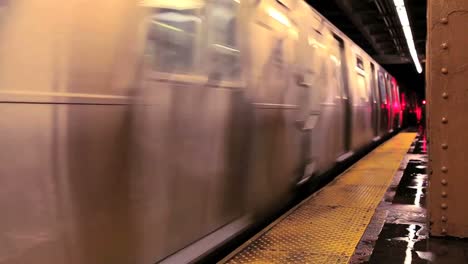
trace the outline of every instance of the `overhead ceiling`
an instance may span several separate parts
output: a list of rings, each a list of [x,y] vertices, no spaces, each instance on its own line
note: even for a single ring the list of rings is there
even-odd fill
[[[381,64],[413,64],[399,18],[392,0],[307,0],[308,3],[316,9],[368,53],[374,57]],[[415,45],[420,61],[425,62],[426,22],[426,0],[405,0],[405,3],[413,34]]]

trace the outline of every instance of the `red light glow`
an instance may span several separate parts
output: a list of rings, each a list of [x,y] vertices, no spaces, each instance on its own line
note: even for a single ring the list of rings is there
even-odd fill
[[[422,115],[422,108],[419,106],[417,106],[415,112],[418,123],[421,121]]]
[[[401,107],[404,111],[406,108],[406,97],[405,93],[401,93]]]

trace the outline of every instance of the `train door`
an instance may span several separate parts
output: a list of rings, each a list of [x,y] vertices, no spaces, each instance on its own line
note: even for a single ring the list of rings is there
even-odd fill
[[[320,19],[315,19],[312,15],[312,23],[306,22],[308,27],[304,29],[304,36],[299,43],[301,48],[297,58],[300,65],[300,70],[298,82],[303,88],[304,92],[301,101],[300,119],[298,119],[298,127],[304,134],[302,148],[302,158],[304,161],[304,173],[297,183],[301,184],[307,181],[312,175],[316,173],[320,166],[320,159],[324,156],[320,156],[322,145],[325,145],[323,137],[323,120],[327,113],[326,109],[323,109],[324,98],[328,89],[324,76],[326,69],[326,54],[324,39],[325,39],[320,29]]]
[[[344,111],[344,127],[343,131],[344,151],[345,154],[351,151],[352,126],[352,109],[349,84],[348,71],[346,56],[345,46],[343,40],[339,37],[335,35],[335,40],[339,47],[339,51],[341,66],[342,89],[341,92],[341,104]],[[339,158],[339,160],[346,158],[346,156]]]
[[[343,154],[344,150],[343,130],[345,113],[342,105],[342,78],[340,48],[339,42],[335,40],[331,32],[324,28],[316,27],[308,31],[308,35],[306,41],[307,46],[305,52],[300,55],[306,57],[305,64],[306,68],[303,74],[308,88],[306,114],[306,120],[304,127],[307,132],[307,138],[309,141],[307,147],[307,163],[304,175],[306,179],[315,173],[319,173],[331,168],[335,164],[337,157]]]
[[[241,81],[240,54],[241,50],[237,32],[238,14],[240,10],[239,2],[230,0],[196,1],[148,1],[147,27],[143,81],[139,97],[144,102],[136,112],[138,139],[137,149],[138,173],[138,196],[145,209],[135,211],[142,236],[141,262],[155,262],[211,233],[220,227],[241,216],[243,192],[241,175],[245,175],[244,171],[238,171],[245,166],[247,148],[241,134],[245,133],[243,118],[249,115],[239,114],[245,107],[242,96],[245,90]],[[186,224],[190,217],[190,225]]]
[[[352,76],[350,79],[353,81],[352,92],[352,129],[353,133],[352,148],[357,149],[364,146],[372,139],[371,108],[369,97],[370,95],[368,77],[368,73],[365,68],[364,58],[356,51],[354,54],[355,63],[354,67],[349,71]]]
[[[245,107],[244,94],[245,90],[241,62],[241,22],[239,18],[241,11],[240,3],[232,0],[208,1],[204,14],[205,23],[204,32],[205,41],[203,48],[201,61],[207,77],[206,86],[198,93],[201,99],[197,114],[198,122],[201,126],[200,132],[204,135],[204,142],[205,150],[198,152],[204,154],[203,160],[210,162],[204,165],[207,197],[204,206],[204,231],[210,232],[242,216],[244,205],[239,198],[246,196],[244,186],[247,172],[246,168],[247,156],[243,154],[248,148],[246,139],[247,135],[246,126],[248,113]]]
[[[323,132],[328,136],[327,146],[323,148],[323,154],[330,153],[326,156],[332,161],[331,165],[335,163],[337,159],[342,159],[349,156],[350,147],[349,132],[345,132],[350,129],[350,126],[346,128],[348,120],[350,116],[346,105],[349,103],[345,79],[347,75],[343,72],[343,66],[346,62],[342,56],[343,48],[342,44],[336,39],[334,37],[329,45],[328,71],[326,72],[329,93],[328,100],[323,102],[326,103],[331,104],[331,110],[332,114],[329,116],[328,125]]]
[[[371,101],[372,121],[372,125],[374,139],[375,138],[379,136],[379,92],[378,90],[376,76],[375,67],[374,63],[370,62],[371,70],[370,86],[371,90],[371,97],[372,103]]]
[[[197,148],[203,149],[194,136],[200,136],[202,142],[203,136],[200,130],[201,122],[197,119],[198,111],[194,108],[200,106],[195,101],[206,79],[200,65],[203,23],[202,16],[206,4],[202,1],[195,3],[184,1],[175,3],[148,2],[148,13],[146,19],[145,57],[140,90],[138,95],[144,102],[145,107],[140,107],[135,111],[136,127],[136,146],[144,146],[135,149],[138,172],[133,178],[137,179],[134,187],[140,190],[141,203],[149,204],[146,210],[136,210],[135,214],[142,232],[140,254],[141,262],[156,261],[174,252],[201,237],[206,231],[204,227],[204,202],[207,198],[202,168],[195,163]],[[191,220],[191,227],[182,224],[188,216]],[[174,233],[181,234],[176,237],[170,236]],[[204,152],[198,156],[203,159]]]
[[[299,130],[296,122],[299,117],[301,104],[300,100],[303,89],[297,82],[296,67],[296,58],[299,30],[293,16],[296,5],[291,1],[262,0],[252,4],[244,21],[246,25],[246,31],[244,37],[247,53],[245,57],[247,72],[247,99],[252,107],[252,156],[249,168],[252,178],[249,186],[252,199],[250,205],[254,211],[259,212],[267,210],[274,204],[285,202],[293,183],[301,176],[300,169],[303,164],[300,158],[302,140],[304,133]]]

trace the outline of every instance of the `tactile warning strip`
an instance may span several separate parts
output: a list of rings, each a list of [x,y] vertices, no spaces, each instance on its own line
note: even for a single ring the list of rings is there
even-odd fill
[[[373,151],[349,169],[320,191],[313,195],[291,210],[279,220],[266,228],[253,239],[247,242],[221,262],[235,263],[348,263],[359,241],[401,162],[417,133],[400,133]]]

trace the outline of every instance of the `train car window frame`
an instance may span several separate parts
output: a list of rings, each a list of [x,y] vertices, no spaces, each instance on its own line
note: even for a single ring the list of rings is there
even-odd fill
[[[358,55],[356,55],[356,65],[357,69],[359,69],[363,71],[365,70],[364,67],[364,63],[362,57]],[[365,73],[359,72],[360,73],[364,75],[365,75]]]
[[[367,75],[365,71],[363,58],[359,55],[355,54],[356,61],[355,62],[355,71],[357,74],[356,82],[357,88],[357,92],[358,94],[354,97],[360,100],[357,101],[360,103],[368,103],[369,101],[369,96],[368,91],[369,91],[367,79]]]
[[[379,71],[378,74],[378,82],[379,92],[382,105],[383,104],[387,104],[388,102],[386,86],[385,81],[384,73],[381,71]]]
[[[370,60],[369,64],[371,71],[371,77],[369,81],[370,83],[370,88],[372,97],[372,101],[373,103],[377,103],[379,100],[378,77],[377,79],[376,76],[376,70],[375,63],[371,61]]]
[[[392,89],[392,84],[390,79],[390,75],[387,73],[385,73],[385,80],[386,90],[388,101],[389,106],[390,104],[390,109],[392,109],[392,105],[394,101],[394,97]]]
[[[326,55],[327,57],[328,64],[330,67],[329,73],[329,77],[333,79],[335,83],[332,85],[333,93],[328,100],[332,102],[336,99],[347,99],[346,92],[345,94],[344,87],[343,79],[342,60],[340,54],[340,45],[339,41],[332,37],[330,39],[331,42]]]
[[[310,88],[314,87],[314,80],[320,75],[319,73],[323,72],[326,66],[324,62],[323,54],[325,53],[326,47],[324,43],[324,38],[322,34],[314,28],[311,28],[307,37],[307,41],[305,59],[305,68],[300,85],[309,87]],[[298,58],[301,60],[302,58]]]
[[[262,104],[273,104],[278,106],[294,108],[298,107],[298,98],[293,96],[295,88],[298,84],[295,80],[295,74],[298,63],[296,58],[297,46],[299,39],[298,26],[288,14],[290,14],[287,9],[283,8],[277,3],[273,2],[270,6],[262,2],[264,4],[255,8],[255,13],[251,22],[248,27],[248,34],[255,31],[255,36],[249,36],[247,44],[249,47],[248,54],[244,55],[249,58],[250,65],[257,73],[253,93],[255,103]]]
[[[145,20],[147,31],[145,41],[145,63],[147,71],[147,77],[161,79],[179,79],[183,82],[197,82],[204,79],[203,71],[201,66],[202,49],[204,38],[204,31],[205,23],[201,16],[206,8],[207,3],[204,1],[199,1],[199,5],[193,7],[181,8],[166,6],[162,7],[148,6],[150,13]],[[161,45],[158,41],[157,31],[162,27],[175,37],[171,38],[163,37],[159,39],[169,45]],[[192,22],[188,28],[177,24],[185,24]],[[157,58],[158,54],[166,56],[166,58]],[[191,38],[188,47],[186,39]],[[185,36],[176,35],[180,33],[185,33]],[[172,50],[172,52],[163,49],[165,48]],[[171,44],[170,41],[177,42]],[[177,49],[178,45],[181,48]]]
[[[232,0],[219,0],[221,1],[210,2],[207,6],[205,13],[206,25],[206,42],[204,48],[203,64],[205,64],[208,78],[210,82],[228,82],[239,83],[243,80],[242,72],[242,68],[240,55],[241,51],[241,44],[238,39],[240,27],[240,3]]]

